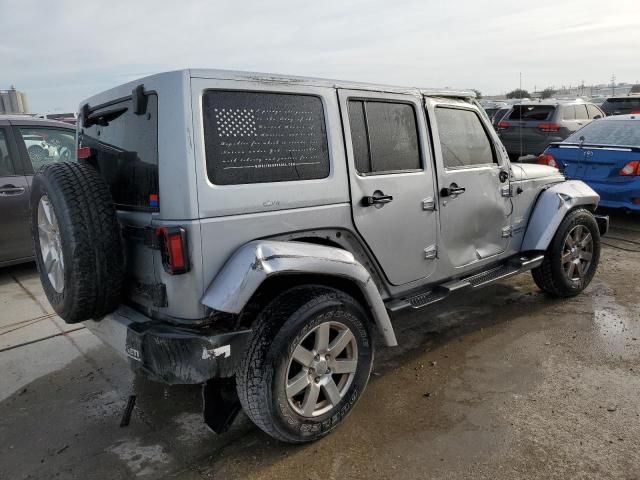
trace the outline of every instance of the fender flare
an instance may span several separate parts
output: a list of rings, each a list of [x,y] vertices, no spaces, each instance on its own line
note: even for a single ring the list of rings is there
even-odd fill
[[[576,207],[583,206],[597,207],[600,197],[593,189],[583,182],[578,180],[571,180],[556,184],[547,189],[540,194],[534,207],[525,233],[521,250],[526,251],[536,250],[543,251],[547,249],[557,230],[567,213]]]
[[[369,272],[354,257],[350,252],[334,247],[293,241],[289,242],[264,240],[257,240],[245,244],[235,252],[205,291],[201,303],[215,310],[236,314],[240,313],[256,291],[266,279],[275,275],[290,273],[294,274],[298,273],[317,274],[340,277],[350,280],[359,288],[367,302],[376,325],[382,335],[386,346],[397,346],[397,340],[386,308],[378,290]]]

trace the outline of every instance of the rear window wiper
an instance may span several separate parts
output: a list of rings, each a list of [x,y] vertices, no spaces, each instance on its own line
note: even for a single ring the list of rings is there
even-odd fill
[[[114,120],[124,114],[128,109],[127,107],[120,107],[118,108],[108,109],[97,112],[91,113],[87,116],[83,118],[83,126],[87,128],[94,125],[108,126],[110,122]]]

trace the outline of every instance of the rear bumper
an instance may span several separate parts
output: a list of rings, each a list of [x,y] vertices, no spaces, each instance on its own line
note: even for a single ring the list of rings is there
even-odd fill
[[[593,181],[587,179],[583,180],[600,195],[600,199],[599,206],[611,208],[624,208],[637,211],[640,211],[640,204],[633,204],[633,198],[640,198],[640,179],[629,182],[621,183],[617,183]]]
[[[187,328],[154,321],[129,307],[121,305],[116,311],[97,321],[88,321],[84,324],[93,333],[127,359],[133,370],[137,371],[154,380],[169,384],[199,384],[213,378],[233,376],[244,352],[252,330],[218,332],[210,328]]]

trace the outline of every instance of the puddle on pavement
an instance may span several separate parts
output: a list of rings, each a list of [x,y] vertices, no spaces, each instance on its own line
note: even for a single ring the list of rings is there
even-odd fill
[[[635,347],[640,346],[640,324],[637,304],[630,307],[625,306],[618,301],[613,291],[604,285],[595,291],[590,297],[593,305],[593,311],[592,315],[594,327],[603,348],[609,352],[625,359],[636,355]]]

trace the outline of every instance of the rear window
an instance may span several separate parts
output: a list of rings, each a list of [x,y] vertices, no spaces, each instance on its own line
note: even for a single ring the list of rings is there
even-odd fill
[[[322,101],[317,96],[237,91],[212,91],[203,93],[203,122],[207,172],[210,182],[219,185],[227,185],[319,179],[328,177],[330,168],[326,126]]]
[[[136,115],[133,111],[133,101],[129,99],[92,112],[89,116],[95,124],[80,129],[79,146],[92,148],[92,156],[90,161],[99,171],[109,187],[115,204],[118,208],[156,211],[159,207],[158,190],[159,180],[158,176],[157,113],[157,95],[149,94],[146,114]]]
[[[509,116],[509,120],[539,121],[547,120],[555,110],[556,106],[540,105],[516,105]]]
[[[616,112],[625,113],[630,113],[633,109],[633,111],[640,110],[640,97],[629,97],[627,98],[609,98],[603,103],[601,107],[605,112],[610,113]]]
[[[588,144],[622,146],[640,146],[640,121],[636,120],[598,120],[590,123],[567,138],[566,142],[579,143],[581,137],[584,137],[584,142]]]

